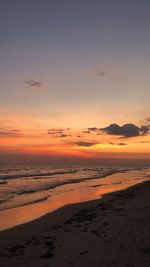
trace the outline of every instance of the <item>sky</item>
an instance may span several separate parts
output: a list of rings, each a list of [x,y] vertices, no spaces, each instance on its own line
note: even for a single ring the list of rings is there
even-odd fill
[[[4,163],[19,162],[47,162],[60,164],[89,162],[111,162],[120,160],[142,162],[150,162],[150,110],[149,106],[150,92],[150,55],[149,51],[150,45],[150,0],[128,0],[124,1],[118,0],[40,0],[0,0],[0,162]]]

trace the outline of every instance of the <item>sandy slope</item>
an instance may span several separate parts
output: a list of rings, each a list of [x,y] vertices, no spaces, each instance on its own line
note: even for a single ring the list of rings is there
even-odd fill
[[[61,267],[73,266],[78,267],[82,266],[85,267],[113,266],[124,267],[126,266],[131,267],[135,266],[138,267],[150,266],[150,182],[146,182],[130,188],[124,191],[117,192],[107,195],[103,199],[67,206],[56,211],[39,219],[21,226],[0,233],[0,267],[5,266],[9,267],[12,266],[20,267],[24,266]]]

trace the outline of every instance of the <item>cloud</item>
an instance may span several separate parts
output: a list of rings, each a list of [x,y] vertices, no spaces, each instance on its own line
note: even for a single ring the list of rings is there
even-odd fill
[[[119,143],[116,145],[123,146],[127,145],[128,144],[121,142],[123,143]]]
[[[108,143],[111,145],[115,145],[115,143],[111,142]]]
[[[94,142],[91,142],[79,141],[80,142],[76,142],[74,143],[78,146],[82,146],[87,147],[93,146],[99,143]]]
[[[141,126],[140,130],[141,134],[142,135],[146,135],[149,131],[149,126]]]
[[[0,131],[0,137],[5,137],[9,136],[13,137],[17,137],[21,136],[21,134],[20,130],[11,130],[7,131]]]
[[[64,129],[59,129],[55,128],[57,129],[53,128],[52,129],[48,129],[47,132],[47,133],[53,137],[54,138],[62,138],[69,137],[72,136],[64,131],[71,129],[70,128]]]
[[[123,82],[127,80],[127,78],[122,76],[123,77],[117,77],[109,78],[109,80],[114,81],[120,83],[118,82]]]
[[[149,144],[150,144],[150,141],[141,141],[137,143]]]
[[[72,136],[67,134],[66,134],[62,134],[58,136],[56,136],[62,138]]]
[[[29,87],[34,88],[40,88],[42,85],[42,83],[38,81],[34,80],[27,80],[29,81],[25,81],[25,85],[26,83]]]
[[[113,145],[124,146],[128,144],[122,142],[120,143],[109,142],[110,145]]]
[[[53,128],[52,129],[48,129],[47,131],[49,135],[60,134],[64,132],[64,129],[59,129],[55,128],[57,129]]]
[[[148,117],[147,116],[146,121],[150,122],[150,117]]]
[[[143,126],[139,127],[131,123],[127,124],[122,125],[124,126],[120,126],[117,124],[112,124],[107,127],[99,129],[102,131],[108,134],[109,135],[116,135],[126,137],[126,138],[131,137],[140,136],[145,135],[149,133],[149,127],[147,126]]]
[[[100,70],[96,68],[95,67],[94,72],[97,77],[103,78],[105,74],[104,70]]]
[[[81,132],[84,134],[91,134],[90,130],[85,130]]]
[[[88,128],[88,131],[97,131],[99,129],[96,127],[92,127]]]
[[[104,78],[108,80],[114,81],[119,83],[122,82],[126,81],[127,79],[127,78],[124,71],[122,70],[121,70],[120,66],[112,65],[107,65],[105,66],[96,68],[95,67],[93,71],[95,76],[100,79],[104,79]]]

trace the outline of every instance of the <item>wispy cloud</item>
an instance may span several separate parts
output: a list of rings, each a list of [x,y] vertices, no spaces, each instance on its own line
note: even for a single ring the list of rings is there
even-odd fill
[[[84,141],[81,141],[73,143],[77,145],[77,146],[88,147],[93,146],[99,143],[95,142],[88,142]]]
[[[128,145],[126,143],[120,142],[122,143],[118,143],[117,145],[122,146]]]
[[[70,137],[71,135],[67,132],[71,129],[69,128],[64,129],[56,128],[51,128],[53,129],[48,129],[47,131],[48,135],[49,135],[54,138],[61,138]]]
[[[72,135],[66,134],[60,134],[62,135],[57,136],[61,138],[70,137]]]
[[[127,80],[127,75],[124,73],[125,72],[120,70],[120,66],[112,65],[106,65],[102,67],[95,67],[93,70],[94,75],[99,79],[105,79],[117,82],[123,82]]]
[[[51,128],[47,130],[48,134],[51,135],[56,134],[60,134],[65,131],[63,130],[65,129],[58,128]]]
[[[91,131],[89,130],[83,130],[82,133],[85,134],[91,134]]]
[[[39,81],[33,80],[28,80],[24,82],[25,84],[32,88],[40,88],[42,85],[43,84]]]
[[[96,127],[90,127],[89,126],[88,131],[97,131],[99,129]]]
[[[101,69],[94,68],[94,72],[97,77],[102,78],[105,76],[105,71]]]
[[[148,122],[150,122],[150,117],[147,117],[146,120]]]
[[[150,144],[150,140],[148,141],[143,141],[143,140],[139,142],[136,143],[148,144]]]
[[[22,136],[21,131],[19,130],[9,130],[5,131],[1,130],[0,133],[0,137],[10,137],[8,136],[13,137],[17,137]]]
[[[124,146],[128,144],[122,142],[120,143],[109,142],[110,145],[113,145]]]

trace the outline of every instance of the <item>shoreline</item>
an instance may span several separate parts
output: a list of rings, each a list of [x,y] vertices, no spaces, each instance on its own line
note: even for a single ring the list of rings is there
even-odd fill
[[[127,189],[106,194],[102,198],[74,204],[70,204],[60,208],[35,220],[0,232],[0,263],[4,266],[38,266],[50,266],[54,267],[61,266],[95,266],[119,266],[149,266],[150,262],[150,232],[149,228],[150,222],[150,181],[146,181],[132,186]],[[126,255],[125,262],[121,263],[123,250]]]
[[[68,183],[61,186],[61,191],[57,190],[53,192],[50,196],[46,195],[39,196],[37,201],[34,200],[33,203],[20,206],[8,209],[1,210],[0,215],[0,232],[5,230],[10,229],[18,225],[21,225],[33,221],[46,215],[54,211],[67,205],[76,204],[82,202],[92,201],[96,199],[100,199],[103,195],[117,191],[124,190],[141,182],[149,180],[148,176],[144,173],[139,172],[136,170],[132,171],[124,171],[114,172],[114,171],[110,174],[106,176],[106,174],[102,176],[95,177],[95,179],[83,181],[79,183]],[[42,201],[41,202],[41,198],[44,199],[46,200]],[[39,202],[39,197],[40,197],[40,201]]]

